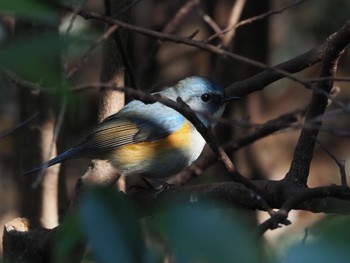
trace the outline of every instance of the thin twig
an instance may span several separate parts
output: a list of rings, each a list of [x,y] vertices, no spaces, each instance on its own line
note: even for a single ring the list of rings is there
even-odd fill
[[[322,150],[326,152],[329,156],[337,165],[340,171],[341,180],[341,184],[344,186],[348,186],[347,181],[347,179],[345,167],[345,160],[341,160],[339,159],[328,149],[315,137],[314,138],[315,142],[319,145]]]
[[[71,78],[76,72],[88,59],[93,51],[97,47],[102,43],[108,39],[111,34],[115,32],[118,28],[118,26],[116,25],[112,25],[94,42],[84,54],[76,65],[72,68],[71,68],[67,74],[67,78]]]
[[[249,24],[250,24],[257,21],[262,20],[268,17],[276,14],[280,14],[286,10],[291,8],[306,1],[307,0],[298,0],[300,1],[295,1],[292,3],[276,10],[271,10],[267,12],[260,15],[255,16],[241,21],[228,27],[220,32],[218,32],[212,35],[206,39],[206,42],[210,42],[212,40],[217,37],[219,37],[232,31],[244,25]]]
[[[67,78],[69,78],[73,76],[76,72],[88,59],[94,50],[101,44],[109,38],[111,34],[112,34],[118,29],[118,25],[112,25],[91,45],[81,58],[79,62],[72,68],[71,68],[67,74]],[[81,9],[83,4],[86,0],[82,0],[74,9],[72,18],[66,32],[67,36],[71,29],[75,18],[78,14],[78,13]],[[119,13],[114,17],[118,17],[132,8],[142,1],[143,0],[135,0],[127,6],[120,10]],[[136,81],[132,81],[132,85],[136,88]],[[129,74],[133,76],[131,73]]]
[[[306,186],[309,173],[310,164],[313,157],[315,142],[312,138],[317,137],[319,130],[322,125],[322,119],[313,125],[320,127],[312,130],[302,129],[298,142],[295,148],[291,165],[289,170],[285,177],[286,180],[290,180],[297,184]],[[350,36],[350,21],[348,21],[337,33],[330,36],[327,40],[327,45],[321,69],[320,70],[319,77],[335,77],[337,66],[339,59],[345,48],[348,45]],[[308,107],[308,110],[305,118],[305,122],[319,117],[323,115],[327,106],[327,96],[318,92],[314,91]],[[322,90],[324,93],[329,94],[333,86],[333,81],[325,81],[323,82],[317,82],[316,90],[318,91]]]
[[[25,80],[20,77],[12,71],[6,69],[2,69],[4,70],[1,70],[1,74],[11,82],[17,86],[20,87],[28,88],[33,91],[46,91],[46,89],[38,83]]]
[[[166,33],[170,34],[174,32],[185,18],[189,15],[194,8],[198,5],[200,1],[198,0],[187,0],[184,5],[180,8],[174,16],[166,25],[162,31],[164,33]]]
[[[266,70],[275,72],[284,76],[296,82],[301,84],[307,88],[309,88],[318,93],[327,94],[322,89],[317,86],[311,85],[311,83],[303,80],[286,71],[281,69],[277,67],[269,66],[265,64],[231,52],[225,50],[209,44],[188,38],[177,36],[156,31],[136,26],[123,22],[119,20],[110,18],[97,13],[84,11],[79,13],[86,18],[92,18],[104,21],[111,24],[116,24],[124,28],[143,34],[158,38],[161,40],[165,40],[172,41],[185,44],[190,46],[194,46],[204,50],[236,60],[238,60],[251,65],[262,68]],[[328,98],[334,100],[330,95]]]
[[[212,29],[218,36],[221,40],[222,41],[224,37],[220,32],[222,32],[221,28],[219,26],[209,15],[205,13],[201,10],[199,9],[197,12],[202,18]]]
[[[128,5],[121,9],[115,16],[116,17],[118,17],[124,13],[128,11],[134,7],[142,1],[143,0],[135,0],[133,1]]]
[[[63,123],[65,111],[66,111],[67,100],[67,96],[65,96],[62,100],[60,108],[55,127],[54,128],[52,140],[50,148],[50,150],[47,155],[45,159],[49,160],[52,155],[52,153],[56,144],[59,133]],[[36,180],[32,183],[31,187],[34,189],[40,186],[44,177],[45,173],[45,169],[49,167],[48,166],[44,166],[42,170],[41,170],[36,178]]]
[[[335,77],[329,76],[331,77],[322,77],[307,79],[305,79],[305,81],[314,82],[320,82],[330,80],[330,81],[345,82],[350,82],[350,78],[344,77]]]
[[[70,32],[73,27],[74,22],[77,16],[78,16],[78,12],[82,9],[82,7],[86,0],[80,0],[80,1],[74,8],[73,13],[72,11],[72,16],[67,27],[66,32],[66,36],[68,36]]]
[[[199,0],[187,0],[182,6],[164,27],[162,31],[163,33],[170,34],[174,33],[181,23],[191,12],[199,3]],[[152,65],[155,61],[155,56],[162,44],[162,40],[158,39],[151,48],[145,60],[145,61],[140,67],[138,75],[138,78],[141,82],[143,79],[147,74]]]
[[[331,196],[336,197],[340,197],[344,195],[348,195],[349,193],[348,187],[339,186],[333,185],[328,186],[318,187],[313,189],[307,188],[298,188],[298,192],[295,192],[287,197],[283,202],[278,211],[268,219],[262,223],[257,227],[256,232],[259,235],[261,235],[268,230],[272,230],[277,228],[281,226],[281,224],[285,225],[289,225],[291,222],[287,219],[288,215],[291,210],[297,208],[301,204],[316,198],[323,198]],[[292,188],[292,184],[290,187]]]
[[[120,32],[116,32],[116,34],[115,41],[117,42],[117,46],[121,56],[122,60],[124,64],[129,77],[130,83],[133,88],[138,89],[139,89],[139,84],[138,86],[137,82],[134,69],[127,53],[127,51],[122,39]]]
[[[19,129],[26,125],[34,119],[39,115],[39,112],[36,112],[31,116],[14,127],[4,132],[0,133],[0,139],[2,139],[2,138],[12,134],[18,130]]]
[[[187,37],[177,36],[156,31],[137,26],[120,21],[120,20],[111,18],[98,13],[85,11],[80,11],[79,15],[83,16],[86,19],[96,19],[110,24],[114,24],[118,25],[123,28],[145,35],[157,38],[163,41],[169,41],[183,44],[196,47],[230,59],[237,60],[251,65],[259,68],[275,72],[284,76],[285,77],[290,79],[307,87],[310,86],[309,82],[306,82],[284,70],[274,67],[265,64],[231,52],[225,50],[204,42],[191,39]],[[68,10],[72,9],[68,7],[63,7]]]
[[[226,143],[223,147],[226,153],[231,154],[247,145],[266,137],[278,131],[288,128],[292,123],[297,121],[300,115],[304,114],[304,110],[296,110],[298,111],[291,112],[278,117],[275,119],[271,120],[264,124],[258,126],[255,131],[241,138],[238,138],[231,142]],[[217,162],[217,157],[211,152],[206,155],[202,155],[192,164],[188,167],[183,170],[174,177],[170,178],[169,182],[178,185],[182,185],[194,178],[198,176],[201,172],[205,170],[215,163]]]
[[[65,33],[65,36],[68,37],[73,27],[74,22],[78,15],[78,13],[82,8],[86,0],[80,0],[80,2],[75,6],[71,17]],[[65,48],[65,49],[62,53],[62,61],[63,59],[62,65],[64,71],[66,71],[68,67],[67,50],[67,48]]]
[[[227,27],[232,29],[226,32],[228,33],[224,35],[224,38],[222,43],[223,47],[228,48],[234,37],[236,31],[234,25],[236,25],[239,20],[246,2],[246,0],[236,0],[233,5],[229,19],[228,25]]]

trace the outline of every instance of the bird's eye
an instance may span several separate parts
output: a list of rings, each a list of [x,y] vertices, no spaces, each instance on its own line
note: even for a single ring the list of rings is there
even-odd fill
[[[209,102],[210,101],[212,97],[211,94],[202,94],[201,96],[201,100],[204,102]]]

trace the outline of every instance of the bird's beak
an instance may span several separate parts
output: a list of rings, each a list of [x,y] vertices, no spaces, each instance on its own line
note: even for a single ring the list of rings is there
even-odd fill
[[[228,103],[228,102],[242,99],[242,97],[234,96],[225,96],[222,100],[222,102],[223,104]]]

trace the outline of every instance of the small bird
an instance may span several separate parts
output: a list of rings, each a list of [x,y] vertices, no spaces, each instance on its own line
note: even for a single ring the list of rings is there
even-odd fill
[[[124,106],[119,112],[108,117],[90,132],[80,144],[62,153],[56,157],[24,174],[25,175],[31,174],[53,165],[69,160],[83,157],[93,159],[108,159],[121,175],[140,175],[151,178],[164,178],[176,173],[196,160],[204,148],[205,141],[198,131],[183,115],[159,102],[151,104],[146,104],[138,100],[133,100]],[[206,126],[216,124],[209,116],[220,117],[224,111],[226,100],[223,89],[204,77],[192,76],[179,81],[175,86],[169,87],[158,93],[152,93],[176,101],[178,96],[195,111],[198,117]]]

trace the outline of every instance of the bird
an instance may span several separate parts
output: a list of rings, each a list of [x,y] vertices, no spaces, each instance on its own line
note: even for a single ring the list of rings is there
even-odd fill
[[[25,176],[39,171],[53,165],[72,159],[82,158],[97,159],[106,159],[116,168],[118,173],[125,176],[140,175],[147,178],[166,178],[178,172],[189,165],[198,158],[204,147],[206,142],[202,136],[196,129],[193,124],[177,111],[159,102],[147,104],[139,100],[133,100],[128,103],[118,112],[106,118],[88,133],[83,141],[76,146],[67,150],[50,160],[23,174]],[[200,76],[191,76],[179,81],[176,85],[152,94],[159,95],[175,101],[180,97],[196,114],[202,123],[207,127],[216,125],[216,119],[222,115],[227,101],[224,90],[210,79]],[[236,97],[230,97],[231,101]]]

